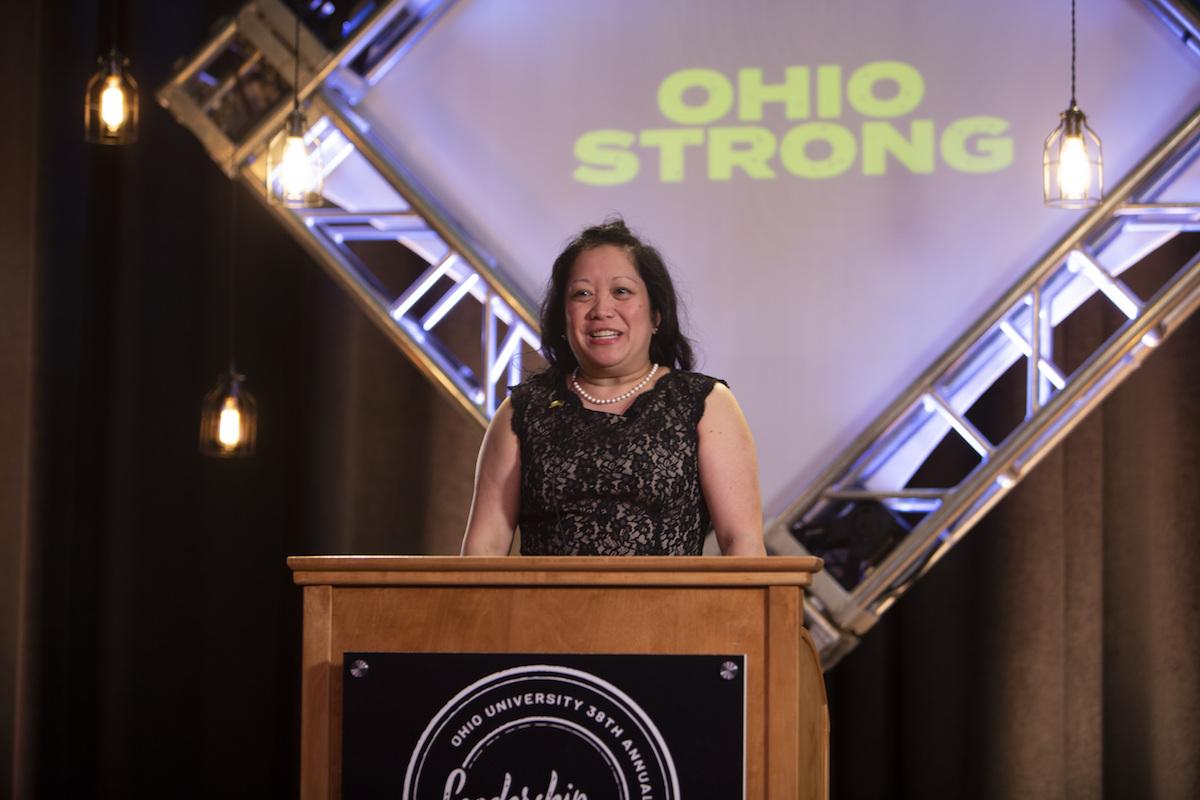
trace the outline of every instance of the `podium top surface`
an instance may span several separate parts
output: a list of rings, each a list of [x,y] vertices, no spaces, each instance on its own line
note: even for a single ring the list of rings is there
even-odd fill
[[[516,585],[733,586],[807,586],[822,566],[821,558],[791,556],[757,557],[673,556],[594,557],[539,556],[481,557],[436,556],[292,556],[287,559],[295,584],[364,586],[401,585]]]

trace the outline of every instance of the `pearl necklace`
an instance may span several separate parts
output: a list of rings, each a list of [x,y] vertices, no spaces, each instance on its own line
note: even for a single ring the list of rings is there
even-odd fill
[[[581,387],[577,380],[579,371],[578,367],[573,371],[571,381],[574,390],[583,398],[592,404],[601,405],[606,405],[618,403],[635,395],[645,387],[657,372],[659,368],[659,364],[652,364],[651,368],[645,377],[635,386],[619,395],[606,399],[600,399],[592,396]]]

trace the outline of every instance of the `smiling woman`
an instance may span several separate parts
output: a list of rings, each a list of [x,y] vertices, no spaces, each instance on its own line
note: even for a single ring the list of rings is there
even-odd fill
[[[692,371],[693,349],[680,329],[677,296],[662,257],[617,219],[585,230],[556,259],[541,310],[543,349],[549,368],[520,384],[499,408],[484,439],[477,465],[475,492],[462,550],[465,555],[507,555],[519,525],[523,555],[699,555],[711,526],[724,555],[764,555],[756,449],[735,398],[722,381]]]

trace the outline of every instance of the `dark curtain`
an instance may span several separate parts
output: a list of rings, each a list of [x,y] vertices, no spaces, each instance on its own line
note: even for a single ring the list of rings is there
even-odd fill
[[[33,610],[27,606],[28,554],[33,526],[31,499],[36,491],[33,480],[35,351],[35,211],[30,199],[36,188],[37,81],[7,80],[0,82],[0,106],[20,115],[24,124],[0,127],[0,161],[6,171],[0,194],[0,797],[21,780],[16,767],[25,761],[21,709],[27,706],[18,688],[29,665],[23,655],[22,638]],[[29,65],[38,61],[40,15],[32,5],[6,9],[6,28],[0,28],[0,76],[28,75]]]
[[[1193,316],[1026,478],[867,634],[858,649],[827,675],[832,721],[832,779],[836,798],[1200,798],[1200,501],[1200,317]],[[1056,359],[1076,365],[1121,322],[1117,311],[1096,296],[1058,331]],[[1195,234],[1176,238],[1124,277],[1143,297],[1200,248]],[[1023,408],[1023,367],[983,401],[985,422]]]
[[[21,566],[37,578],[27,593],[24,654],[33,666],[20,688],[25,698],[22,797],[294,797],[298,780],[300,597],[284,561],[292,553],[454,553],[464,525],[481,427],[439,395],[309,258],[247,190],[223,177],[199,143],[153,100],[177,59],[200,46],[215,20],[241,6],[239,2],[122,2],[119,39],[141,88],[141,140],[129,148],[98,147],[82,142],[82,94],[100,48],[108,49],[108,5],[66,0],[42,9],[42,29],[9,34],[40,37],[38,55],[21,68],[37,85],[36,187],[6,182],[0,192],[36,217],[38,295],[36,340],[39,437],[34,551]],[[238,321],[236,360],[260,406],[258,454],[245,462],[207,459],[197,449],[200,401],[227,363],[228,265],[236,249]],[[5,664],[15,660],[15,637],[5,636]],[[236,241],[231,243],[230,207],[236,205]]]
[[[194,51],[215,20],[238,3],[124,1],[120,37],[142,87],[142,139],[129,150],[85,146],[80,123],[83,87],[105,38],[107,5],[68,0],[41,7],[42,26],[21,29],[39,3],[20,0],[4,34],[10,45],[27,36],[26,68],[0,84],[4,108],[30,108],[36,147],[5,131],[5,147],[28,155],[0,186],[5,208],[25,210],[25,237],[4,235],[6,254],[26,246],[23,275],[37,277],[36,324],[5,328],[4,354],[33,352],[36,372],[35,474],[10,492],[32,508],[30,551],[7,528],[0,543],[20,560],[2,574],[30,576],[22,596],[4,595],[3,725],[16,732],[20,797],[295,797],[298,774],[299,598],[283,560],[293,553],[452,552],[463,527],[479,430],[419,376],[241,187],[237,189],[238,361],[260,403],[259,455],[248,462],[207,461],[196,450],[199,401],[224,365],[231,187],[193,137],[152,101],[178,56]],[[1197,649],[1197,352],[1200,324],[1193,319],[897,606],[828,679],[833,717],[833,780],[837,797],[1200,797]],[[1083,349],[1112,322],[1099,310],[1061,349]],[[4,385],[30,380],[29,360],[4,358]],[[20,695],[22,715],[10,726],[7,699]],[[11,693],[17,661],[30,667]]]

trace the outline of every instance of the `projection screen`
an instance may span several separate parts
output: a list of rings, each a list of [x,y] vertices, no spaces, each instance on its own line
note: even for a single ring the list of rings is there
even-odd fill
[[[461,0],[369,95],[360,110],[374,129],[531,299],[539,300],[554,254],[579,229],[616,213],[663,251],[683,292],[703,371],[730,381],[757,439],[766,512],[773,515],[1076,221],[1081,213],[1044,208],[1041,201],[1041,147],[1070,97],[1070,19],[1068,2],[965,3],[960,0],[698,3],[693,0],[577,2],[514,0]],[[1200,63],[1136,0],[1092,0],[1079,6],[1078,101],[1103,140],[1107,183],[1111,185],[1200,100]]]

